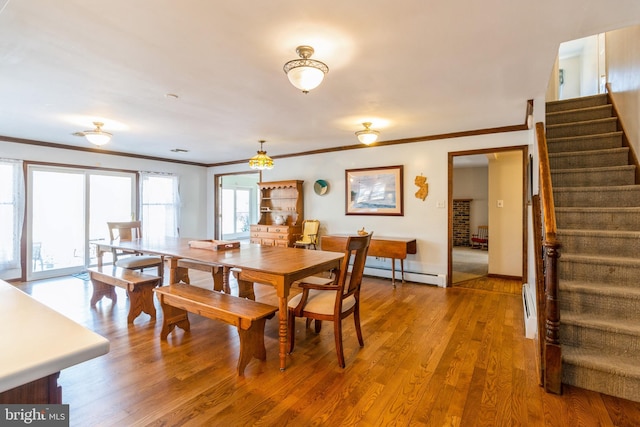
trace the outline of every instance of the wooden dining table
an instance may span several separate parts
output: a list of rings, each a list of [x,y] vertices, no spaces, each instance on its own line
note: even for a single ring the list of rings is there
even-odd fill
[[[302,278],[333,269],[339,269],[344,254],[339,252],[316,250],[309,250],[285,247],[265,246],[257,244],[243,244],[238,248],[219,250],[193,248],[189,246],[189,242],[198,239],[180,238],[169,238],[157,239],[143,238],[126,241],[115,240],[110,242],[102,241],[95,242],[98,267],[102,266],[104,253],[117,249],[164,256],[169,265],[169,283],[175,283],[177,275],[177,260],[182,259],[189,259],[215,266],[222,266],[224,280],[228,280],[229,270],[234,267],[239,270],[238,280],[271,285],[275,288],[278,299],[280,369],[285,370],[288,344],[287,322],[288,310],[287,306],[291,285]]]

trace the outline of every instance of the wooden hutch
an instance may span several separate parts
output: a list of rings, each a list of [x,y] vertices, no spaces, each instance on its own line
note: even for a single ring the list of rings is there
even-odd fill
[[[292,246],[302,231],[302,222],[304,218],[303,180],[290,180],[289,181],[263,182],[258,184],[260,192],[260,201],[259,205],[260,215],[258,223],[250,226],[250,242],[270,246]]]

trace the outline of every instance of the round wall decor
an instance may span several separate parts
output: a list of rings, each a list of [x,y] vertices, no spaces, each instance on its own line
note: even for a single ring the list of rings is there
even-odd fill
[[[314,184],[314,192],[319,195],[323,195],[327,193],[328,191],[328,183],[324,180],[317,180]]]

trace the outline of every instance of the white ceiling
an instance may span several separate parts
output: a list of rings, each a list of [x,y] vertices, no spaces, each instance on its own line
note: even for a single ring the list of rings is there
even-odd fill
[[[90,144],[72,133],[93,128],[92,121],[103,121],[114,137],[105,150],[211,164],[244,160],[254,155],[262,138],[269,155],[276,156],[357,144],[354,134],[364,121],[372,121],[385,141],[487,128],[524,124],[527,100],[543,97],[559,43],[640,22],[640,0],[614,0],[606,4],[593,0],[535,0],[436,1],[412,0],[392,3],[374,0],[272,1],[154,0],[0,0],[0,136],[90,148]],[[296,57],[295,48],[303,43],[315,47],[314,58],[324,62],[331,68],[322,85],[306,95],[291,86],[282,70],[283,63]],[[188,153],[171,153],[174,148],[187,149]],[[179,95],[177,99],[167,98],[168,93]]]

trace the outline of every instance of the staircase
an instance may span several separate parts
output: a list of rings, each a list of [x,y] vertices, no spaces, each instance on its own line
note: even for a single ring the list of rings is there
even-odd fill
[[[617,118],[606,94],[546,103],[546,130],[559,240],[562,244],[558,267],[560,316],[561,320],[560,339],[562,354],[562,383],[640,402],[640,185],[636,184],[636,169],[630,160],[628,147],[623,147],[623,134],[619,129]]]

